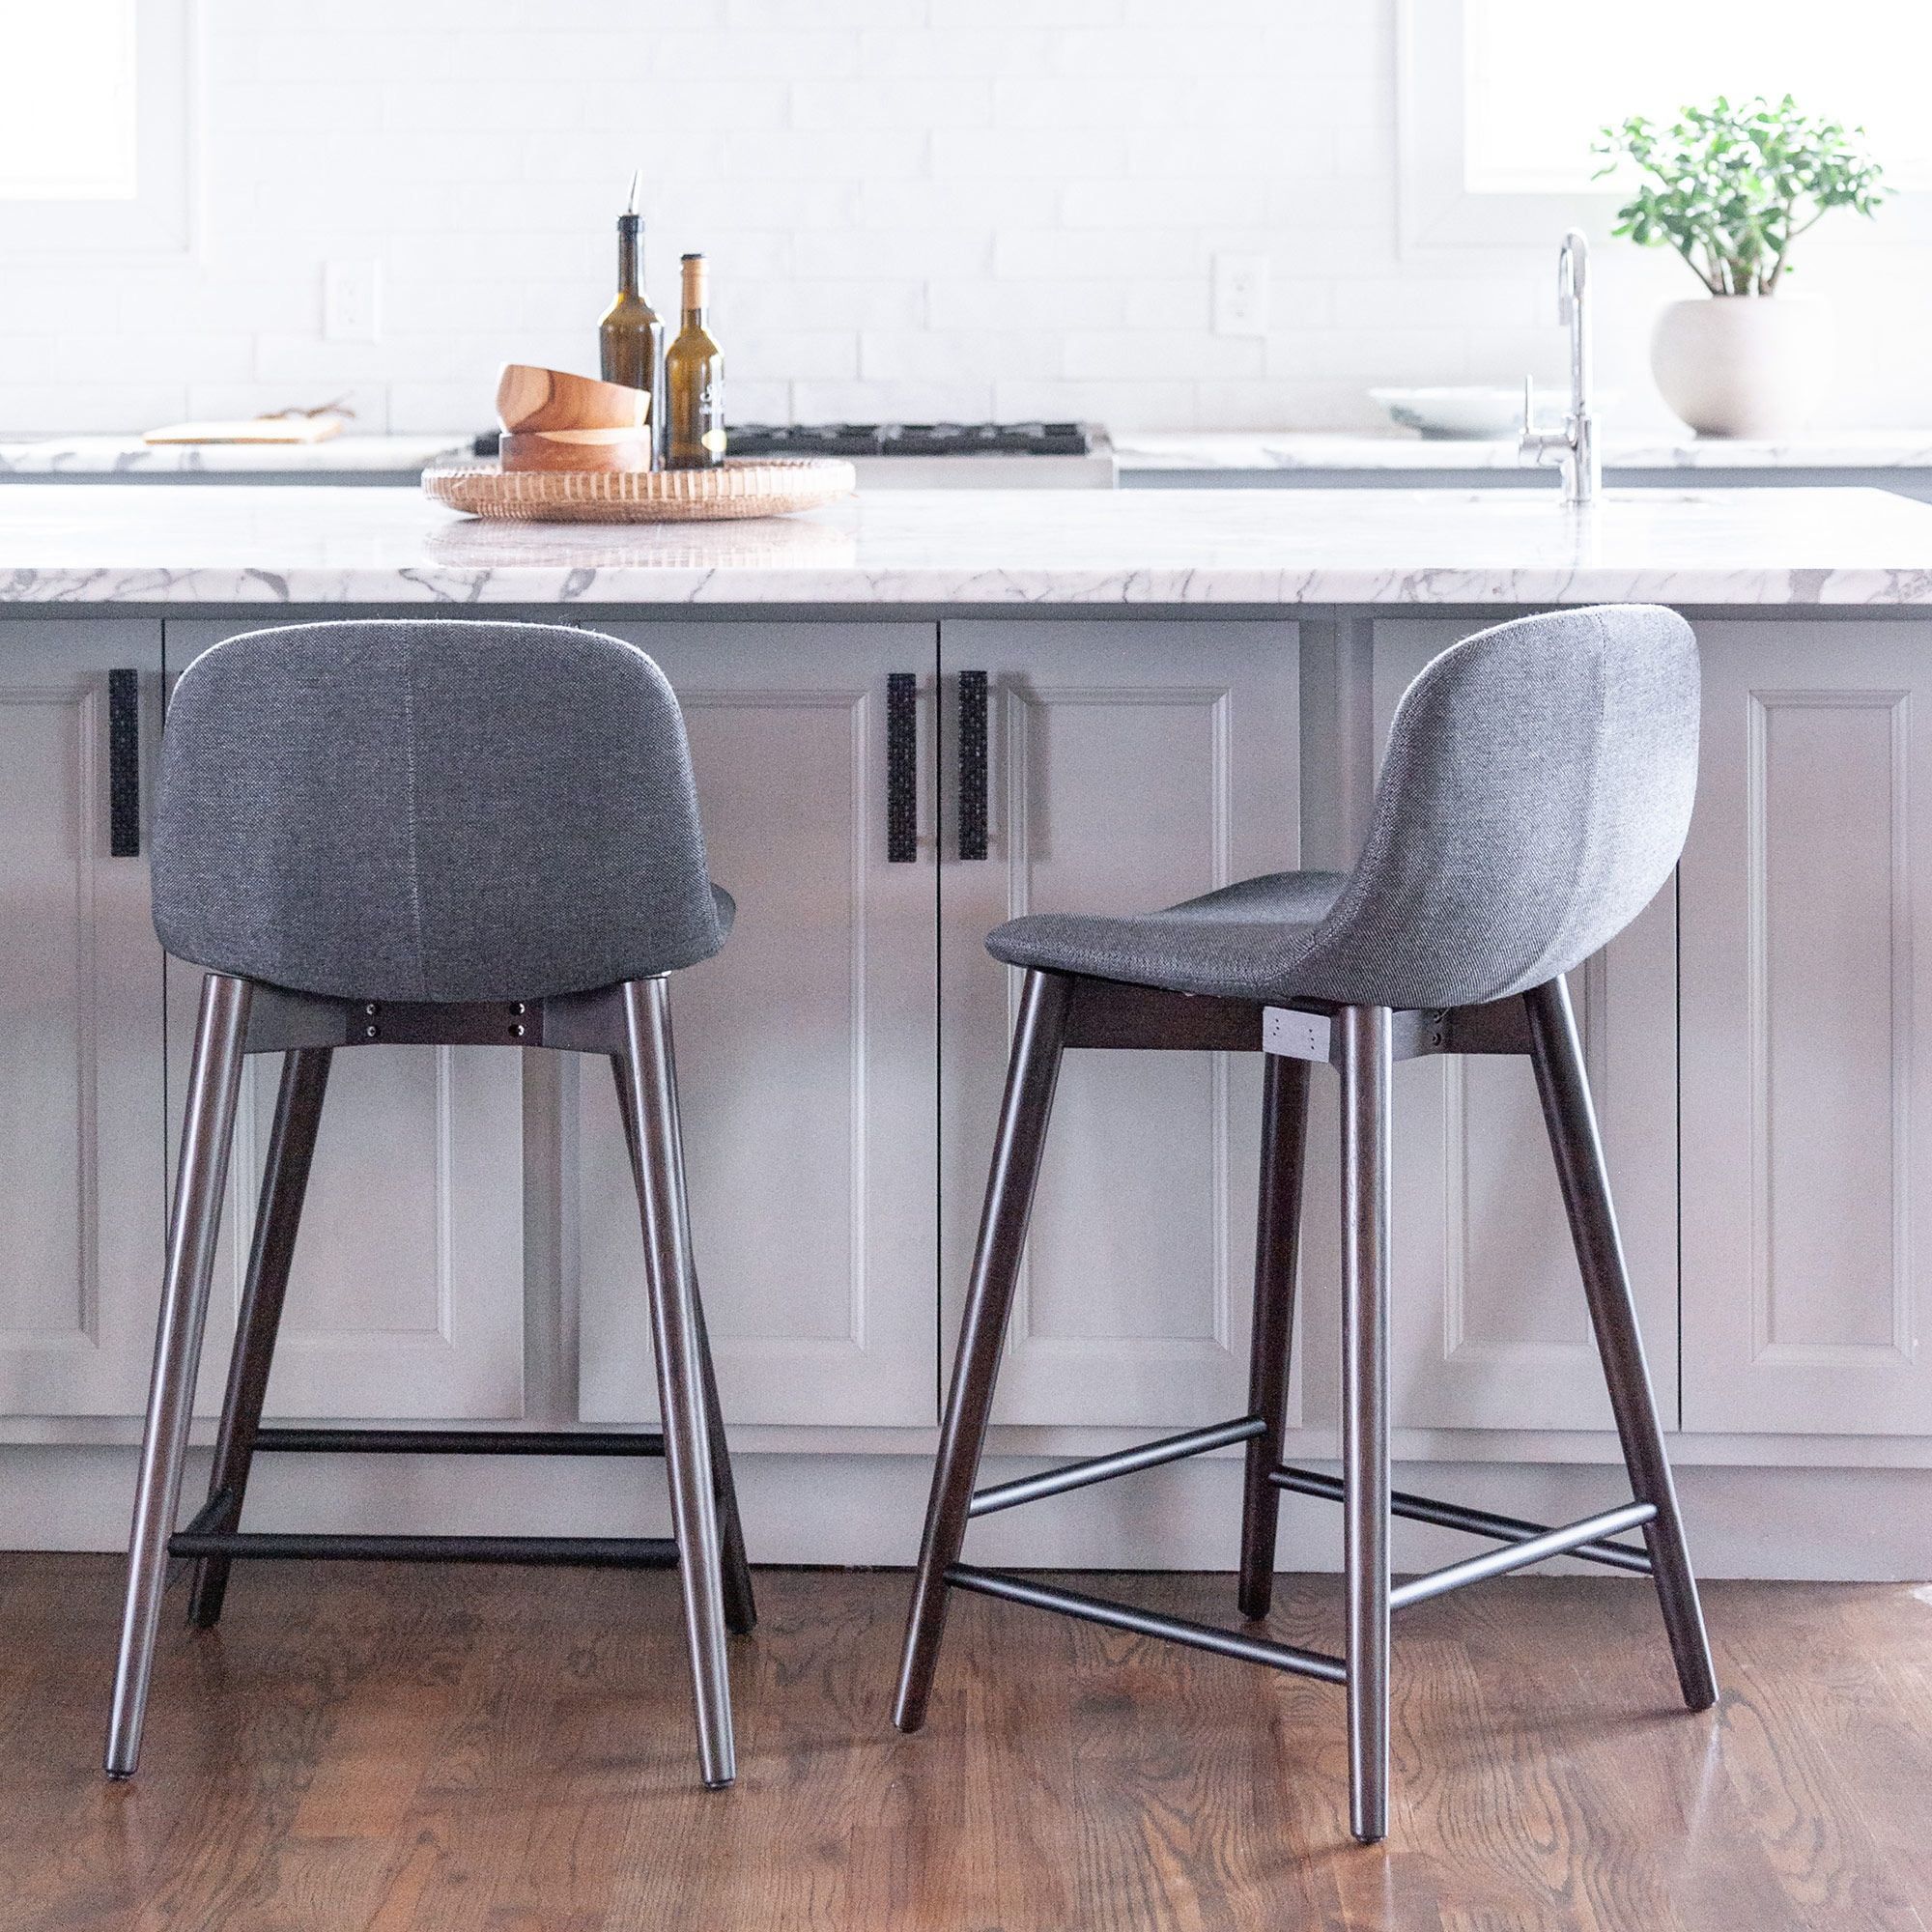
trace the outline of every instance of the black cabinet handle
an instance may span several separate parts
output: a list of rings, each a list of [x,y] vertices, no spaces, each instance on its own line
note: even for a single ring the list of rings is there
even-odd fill
[[[917,679],[914,672],[889,672],[887,683],[887,857],[890,864],[915,863],[918,858],[918,765]]]
[[[108,781],[109,855],[118,859],[140,856],[140,753],[139,672],[132,668],[115,668],[108,671]]]
[[[988,857],[988,674],[983,670],[961,670],[958,675],[958,857],[963,861],[985,861]]]

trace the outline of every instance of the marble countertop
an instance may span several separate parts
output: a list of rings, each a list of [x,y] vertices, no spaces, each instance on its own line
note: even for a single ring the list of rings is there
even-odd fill
[[[138,437],[81,436],[0,441],[0,476],[298,472],[407,472],[446,455],[469,453],[469,432],[429,436],[345,435],[314,445],[144,444]],[[1111,438],[1122,470],[1134,472],[1277,470],[1489,470],[1523,467],[1514,441],[1432,440],[1402,433],[1342,433],[1257,430],[1191,433],[1121,432]],[[1704,440],[1667,433],[1609,435],[1604,444],[1608,467],[1654,469],[1874,469],[1932,467],[1932,429],[1813,433],[1783,441]]]
[[[75,436],[22,441],[0,441],[0,474],[22,475],[233,473],[365,473],[419,471],[438,457],[469,453],[473,435],[451,433],[436,436],[383,436],[344,434],[314,444],[146,444],[137,437]]]
[[[412,493],[379,486],[14,485],[0,492],[0,603],[41,608],[106,605],[783,605],[1066,606],[1529,605],[1637,600],[1684,605],[1932,606],[1932,507],[1873,489],[1610,492],[1589,512],[1565,511],[1549,493],[1520,491],[883,492],[807,516],[733,524],[611,526],[490,524],[462,518]]]
[[[1112,441],[1122,472],[1284,470],[1512,470],[1524,466],[1515,441],[1428,440],[1397,432],[1351,434],[1282,431],[1240,431],[1220,433],[1116,433]],[[1932,429],[1818,432],[1779,441],[1698,439],[1686,433],[1608,434],[1603,441],[1605,465],[1611,469],[1920,469],[1932,466]]]

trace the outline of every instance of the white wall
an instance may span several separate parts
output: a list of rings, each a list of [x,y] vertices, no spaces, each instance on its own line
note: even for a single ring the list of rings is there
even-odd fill
[[[1363,389],[1378,382],[1559,380],[1562,345],[1550,312],[1554,240],[1505,258],[1402,260],[1397,244],[1392,0],[206,0],[201,243],[191,260],[0,258],[0,434],[136,427],[187,414],[241,413],[353,394],[363,428],[439,429],[486,423],[496,365],[509,356],[589,369],[611,269],[611,217],[633,165],[645,167],[651,292],[669,306],[681,249],[710,253],[736,419],[1090,416],[1122,427],[1344,426],[1377,421]],[[1932,248],[1848,235],[1807,241],[1805,285],[1836,295],[1847,340],[1833,423],[1932,422],[1932,360],[1923,352]],[[1649,313],[1695,286],[1671,259],[1610,243],[1599,257],[1601,375],[1626,422],[1666,420],[1642,367]],[[1273,304],[1265,336],[1221,337],[1209,328],[1209,264],[1222,248],[1268,256]],[[323,263],[379,260],[384,276],[382,340],[353,345],[321,339]]]

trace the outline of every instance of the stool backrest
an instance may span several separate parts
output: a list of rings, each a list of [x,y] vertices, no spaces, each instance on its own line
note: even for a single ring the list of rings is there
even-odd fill
[[[164,731],[154,840],[155,926],[169,952],[205,967],[304,991],[361,999],[453,1001],[536,998],[652,976],[709,957],[724,935],[710,883],[682,716],[666,678],[644,652],[614,638],[564,626],[439,620],[361,620],[279,627],[237,636],[197,658],[175,687]]]
[[[1577,966],[1627,925],[1668,879],[1687,836],[1696,781],[1700,674],[1693,632],[1678,614],[1655,606],[1584,608],[1520,619],[1474,635],[1434,660],[1407,690],[1394,718],[1364,852],[1343,894],[1315,933],[1302,977],[1316,995],[1363,1004],[1422,1008],[1476,1003],[1526,990]]]

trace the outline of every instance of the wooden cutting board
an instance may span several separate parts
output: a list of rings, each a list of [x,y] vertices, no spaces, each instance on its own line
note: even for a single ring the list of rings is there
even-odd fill
[[[338,416],[266,418],[230,421],[215,420],[185,422],[148,431],[141,440],[148,444],[208,443],[212,444],[301,445],[320,443],[340,434],[344,420]]]

